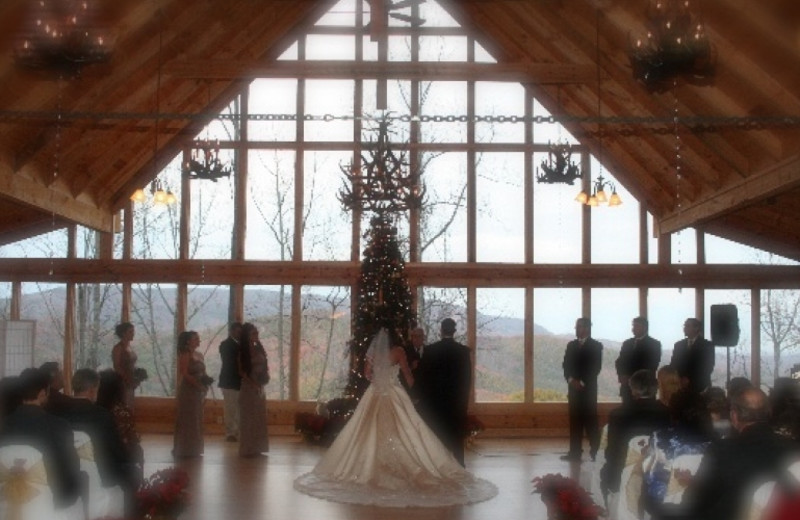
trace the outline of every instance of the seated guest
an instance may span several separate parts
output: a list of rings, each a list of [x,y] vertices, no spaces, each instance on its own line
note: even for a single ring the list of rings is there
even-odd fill
[[[787,377],[776,378],[774,385],[769,394],[769,400],[772,412],[772,416],[771,425],[774,431],[780,435],[795,440],[800,440],[800,434],[798,421],[800,421],[800,381]]]
[[[747,378],[742,376],[738,376],[730,379],[726,386],[726,391],[729,402],[732,402],[733,398],[739,393],[746,389],[753,387],[752,382]]]
[[[101,483],[104,488],[119,486],[125,491],[133,492],[133,473],[131,463],[110,411],[96,404],[99,386],[99,375],[92,369],[84,368],[76,371],[72,378],[73,398],[69,405],[58,411],[58,415],[67,420],[73,430],[85,432],[91,439]]]
[[[658,391],[657,395],[659,401],[667,407],[669,408],[672,396],[681,388],[681,380],[677,370],[672,365],[664,365],[657,371]]]
[[[0,379],[0,427],[3,424],[5,417],[11,414],[22,403],[22,399],[19,386],[19,378],[14,376],[8,376]]]
[[[63,373],[58,362],[51,361],[43,363],[39,368],[49,376],[49,388],[48,399],[44,409],[50,413],[55,413],[59,410],[68,405],[71,400],[71,398],[63,393],[64,387],[64,378]]]
[[[729,403],[724,391],[722,388],[713,386],[708,389],[704,395],[706,401],[706,405],[712,420],[713,427],[716,438],[721,438],[729,436],[732,429],[730,421],[730,416]]]
[[[670,414],[672,425],[665,430],[657,430],[651,435],[650,446],[644,465],[644,480],[645,510],[649,512],[652,518],[660,518],[670,511],[669,505],[663,505],[671,478],[673,478],[673,464],[678,457],[686,455],[702,455],[714,437],[713,425],[704,397],[687,387],[673,394],[670,404]]]
[[[72,430],[67,422],[46,412],[43,407],[47,399],[49,376],[38,369],[29,367],[20,374],[19,382],[22,404],[5,418],[0,429],[0,445],[22,444],[34,447],[42,453],[48,484],[52,491],[55,507],[59,509],[71,507],[82,494],[84,480],[81,474],[79,457],[75,449]]]
[[[112,415],[121,439],[127,453],[127,458],[133,466],[136,488],[141,483],[144,460],[144,455],[140,436],[136,429],[133,413],[125,402],[125,388],[123,378],[116,372],[110,369],[101,371],[99,375],[100,379],[97,400],[98,405],[110,411]]]
[[[632,398],[631,402],[613,410],[609,414],[608,427],[607,446],[605,454],[606,462],[601,471],[601,487],[604,495],[619,491],[621,475],[626,460],[629,441],[635,436],[642,435],[650,435],[657,430],[667,428],[670,424],[669,409],[656,399],[657,383],[654,373],[649,370],[643,369],[634,373],[628,381]]]
[[[731,422],[737,434],[711,443],[704,455],[697,474],[687,490],[683,501],[688,518],[700,520],[725,520],[741,518],[749,504],[755,486],[762,482],[779,478],[792,456],[797,454],[798,445],[776,434],[769,426],[770,412],[767,397],[760,389],[750,387],[734,395],[731,402]]]

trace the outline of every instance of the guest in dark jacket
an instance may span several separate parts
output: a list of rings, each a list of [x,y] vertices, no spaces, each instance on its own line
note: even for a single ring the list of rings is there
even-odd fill
[[[597,379],[601,369],[603,345],[591,337],[591,321],[587,318],[579,318],[575,324],[576,339],[569,342],[566,348],[562,365],[564,376],[568,385],[568,400],[570,443],[569,452],[561,459],[579,461],[582,455],[582,438],[584,429],[588,437],[591,457],[593,461],[599,448],[600,436],[597,411]]]
[[[222,392],[223,398],[223,406],[226,441],[231,442],[237,441],[239,436],[239,394],[242,378],[239,371],[239,352],[240,348],[239,341],[241,334],[242,326],[241,322],[231,322],[228,328],[229,336],[219,344],[219,351],[221,362],[221,366],[218,381],[218,385]]]
[[[656,399],[657,383],[654,373],[648,370],[639,370],[632,375],[628,382],[632,397],[631,402],[613,410],[609,413],[607,446],[605,456],[607,461],[601,470],[601,488],[604,494],[619,491],[621,475],[626,459],[630,439],[639,435],[651,435],[654,431],[667,428],[670,424],[670,416],[668,408]]]
[[[684,321],[683,330],[685,338],[674,344],[670,365],[676,369],[681,379],[682,386],[687,387],[698,394],[711,387],[711,376],[715,363],[715,354],[714,345],[702,336],[702,322],[695,318],[689,318]]]
[[[76,371],[72,378],[73,400],[57,414],[67,421],[75,431],[83,431],[90,437],[94,450],[95,460],[103,487],[119,486],[132,497],[135,475],[134,463],[130,458],[116,426],[112,413],[108,410],[96,404],[100,379],[96,371],[85,368]]]
[[[39,368],[42,371],[47,374],[49,378],[49,387],[47,403],[45,405],[45,410],[50,413],[56,413],[71,402],[72,398],[64,394],[64,377],[63,372],[58,362],[52,361],[43,363]]]
[[[769,425],[770,409],[766,395],[759,389],[751,387],[735,395],[731,402],[731,421],[736,434],[712,443],[705,453],[697,473],[684,496],[683,504],[688,510],[687,518],[699,520],[727,520],[744,517],[755,487],[762,482],[779,478],[792,458],[798,455],[798,444],[776,434]]]
[[[644,317],[637,317],[632,320],[632,332],[634,336],[624,341],[621,347],[619,355],[615,363],[615,367],[620,385],[620,394],[623,404],[630,402],[631,398],[630,389],[627,383],[632,374],[645,368],[655,374],[661,359],[661,343],[648,335],[649,321]]]
[[[54,495],[54,504],[56,508],[68,508],[83,494],[84,480],[80,470],[80,461],[74,446],[73,434],[69,424],[64,420],[47,413],[43,408],[46,401],[50,377],[39,369],[31,368],[23,370],[19,377],[19,386],[22,397],[22,404],[12,413],[5,418],[0,429],[0,445],[22,444],[34,447],[42,453],[45,468],[49,485]]]

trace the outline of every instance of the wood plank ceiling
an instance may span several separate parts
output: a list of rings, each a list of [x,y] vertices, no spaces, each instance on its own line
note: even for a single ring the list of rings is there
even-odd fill
[[[696,3],[719,55],[714,85],[697,87],[680,82],[663,93],[653,93],[633,79],[627,53],[629,34],[643,25],[646,0],[441,0],[441,4],[485,46],[509,72],[520,79],[553,115],[603,118],[602,139],[596,120],[568,124],[570,131],[600,157],[616,178],[655,215],[657,228],[667,233],[691,226],[800,261],[800,216],[794,202],[800,195],[800,3],[795,0],[704,0]],[[103,230],[111,230],[113,213],[124,205],[130,193],[155,175],[154,155],[164,162],[194,136],[203,123],[189,118],[160,118],[157,155],[155,151],[155,109],[161,114],[200,114],[219,110],[256,70],[268,71],[275,58],[336,2],[327,0],[153,0],[116,0],[105,4],[105,14],[115,27],[115,52],[109,63],[86,68],[78,78],[65,81],[43,79],[14,66],[11,39],[20,26],[28,0],[3,0],[0,9],[0,129],[0,245],[72,222]],[[572,81],[544,82],[542,70],[570,67],[577,72]],[[681,179],[676,176],[676,136],[672,118],[677,110],[681,145]],[[208,64],[205,75],[192,75],[198,64]]]

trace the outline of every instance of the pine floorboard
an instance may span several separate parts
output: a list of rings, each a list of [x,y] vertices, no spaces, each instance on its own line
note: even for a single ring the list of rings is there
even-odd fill
[[[224,442],[221,436],[206,435],[204,456],[196,459],[174,461],[171,455],[172,439],[170,435],[147,434],[142,437],[146,460],[145,475],[162,468],[173,466],[184,468],[190,476],[191,506],[180,516],[181,520],[421,520],[514,520],[546,518],[546,511],[538,495],[531,493],[531,478],[549,473],[560,473],[578,478],[581,465],[564,462],[559,459],[567,447],[567,439],[494,438],[477,436],[467,449],[466,467],[477,475],[496,483],[500,494],[488,501],[472,505],[438,508],[383,508],[333,503],[308,496],[294,490],[292,485],[295,477],[312,469],[325,448],[307,444],[297,436],[271,436],[269,453],[258,458],[242,459],[237,456],[237,444]],[[583,471],[589,471],[591,464],[587,460],[583,465]]]

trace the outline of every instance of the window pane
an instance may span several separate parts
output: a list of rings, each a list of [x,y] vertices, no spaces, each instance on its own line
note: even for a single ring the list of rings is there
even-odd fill
[[[31,282],[21,283],[22,296],[20,310],[20,319],[36,320],[35,333],[34,366],[38,366],[47,361],[56,361],[60,363],[63,359],[64,345],[64,323],[66,288],[66,284]]]
[[[287,285],[277,286],[260,286],[253,285],[244,287],[244,321],[254,323],[259,329],[260,339],[266,351],[270,370],[271,381],[265,388],[267,399],[287,399],[289,395],[289,361],[291,349],[291,303],[292,287]]]
[[[798,327],[800,304],[800,290],[761,290],[761,320],[760,324],[761,332],[761,382],[768,387],[773,387],[776,379],[790,377],[793,369],[800,361],[800,337]],[[740,322],[748,316],[739,316]]]
[[[174,396],[176,363],[175,305],[177,292],[175,284],[133,284],[130,321],[135,326],[135,336],[131,346],[138,356],[137,366],[147,370],[149,378],[138,387],[136,395],[165,397]]]
[[[581,263],[581,239],[582,233],[581,216],[582,206],[573,200],[578,189],[564,191],[562,187],[536,183],[533,190],[534,234],[534,263]],[[540,164],[542,160],[546,159],[547,154],[534,154],[534,164]],[[574,327],[574,317],[572,317],[571,329]]]
[[[477,313],[475,363],[475,400],[481,402],[524,402],[524,326],[525,290],[520,288],[494,289],[477,289],[476,300]]]
[[[706,262],[710,264],[718,263],[727,264],[745,264],[756,263],[759,256],[759,250],[749,246],[730,240],[710,234],[705,234],[705,244]]]
[[[144,188],[147,199],[140,203],[134,203],[133,222],[133,238],[132,257],[144,259],[175,259],[179,258],[181,199],[181,173],[180,158],[176,157],[156,178],[163,189],[171,191],[176,197],[176,203],[167,205],[154,202],[152,190],[154,183]]]
[[[355,57],[355,37],[352,35],[334,35],[310,34],[306,36],[306,47],[305,51],[307,60],[353,60]]]
[[[648,309],[649,335],[661,341],[662,345],[662,351],[661,366],[670,364],[673,345],[684,338],[683,331],[683,324],[687,318],[702,318],[695,315],[695,289],[655,288],[648,290]]]
[[[191,212],[189,230],[189,258],[198,259],[231,259],[231,254],[234,214],[234,199],[235,185],[234,176],[214,182],[203,180],[194,180],[190,181],[191,195]],[[221,150],[221,157],[225,160],[224,156],[231,151]]]
[[[619,183],[614,180],[608,172],[601,171],[604,177],[611,180],[616,186],[616,190],[622,201],[621,205],[613,207],[602,205],[592,208],[591,213],[591,231],[592,263],[639,263],[639,205],[629,192]],[[611,197],[611,190],[606,187],[607,196]]]
[[[228,335],[228,325],[227,316],[229,316],[230,293],[229,286],[219,285],[188,285],[187,290],[187,310],[185,330],[193,330],[197,332],[200,338],[200,345],[197,351],[203,354],[207,374],[215,379],[215,383],[211,387],[211,391],[206,397],[216,399],[222,399],[222,395],[216,384],[220,373],[221,361],[219,353],[219,345]]]
[[[696,264],[697,260],[697,234],[694,228],[685,229],[673,234],[671,239],[672,257],[672,263],[679,265],[682,264]]]
[[[420,61],[467,61],[467,48],[468,41],[466,36],[451,36],[433,35],[431,36],[419,36],[419,43],[420,48],[419,57]]]
[[[507,116],[520,115],[524,113],[524,91],[521,85],[517,83],[483,82],[476,82],[475,91],[475,112],[477,116]],[[476,122],[475,129],[477,142],[505,142],[520,143],[524,141],[524,125],[521,121],[517,123],[505,122]]]
[[[97,369],[112,368],[111,350],[118,340],[114,334],[115,326],[120,322],[122,297],[121,288],[119,284],[76,284],[76,317],[73,360],[76,365],[70,369],[85,367]]]
[[[460,342],[466,344],[468,326],[467,313],[467,290],[462,288],[423,287],[419,289],[417,305],[420,326],[425,330],[427,343],[432,343],[440,339],[440,325],[442,320],[446,318],[455,319],[457,328],[454,338]]]
[[[478,261],[487,262],[524,262],[524,178],[523,161],[524,157],[522,153],[486,153],[481,155],[477,167],[476,193],[477,197],[477,231],[476,244]]]
[[[11,297],[12,289],[12,282],[0,282],[0,319],[5,320],[10,319]]]
[[[616,373],[615,364],[622,342],[631,337],[631,320],[639,315],[638,290],[634,289],[615,288],[613,289],[592,289],[592,336],[603,343],[603,366],[598,382],[598,400],[615,402],[620,400],[619,393],[619,385]],[[662,364],[664,359],[662,351]]]
[[[321,287],[305,286],[302,290],[302,310],[299,383],[300,387],[300,399],[308,401],[325,401],[342,396],[348,380],[349,368],[349,350],[347,344],[350,337],[350,287]]]
[[[245,243],[245,257],[250,260],[291,260],[293,253],[294,213],[295,152],[282,150],[252,150],[249,156],[247,231]]]
[[[725,388],[728,375],[727,364],[730,359],[730,378],[740,376],[751,378],[751,331],[749,313],[751,302],[749,290],[705,290],[705,297],[705,337],[712,339],[710,322],[711,306],[719,304],[736,304],[739,321],[740,334],[738,345],[730,348],[716,347],[716,357],[715,368],[712,374],[712,385]],[[762,334],[762,347],[764,344],[764,339]]]
[[[329,114],[335,116],[345,116],[354,114],[354,80],[306,80],[306,114],[318,116]],[[352,141],[354,128],[352,119],[336,119],[329,121],[314,120],[305,122],[305,141]]]
[[[352,212],[343,208],[337,196],[343,185],[344,176],[339,165],[349,166],[353,155],[348,152],[327,152],[307,152],[305,156],[304,201],[303,257],[307,260],[349,260],[351,252],[350,246],[352,233]]]
[[[426,189],[426,203],[421,210],[420,235],[421,260],[431,262],[466,262],[467,243],[466,228],[466,196],[467,192],[466,175],[466,154],[453,153],[425,154],[423,158],[423,169],[422,180]]]
[[[256,79],[250,84],[249,105],[250,114],[267,115],[292,115],[296,114],[297,98],[297,79]],[[292,141],[296,139],[297,122],[293,120],[248,120],[248,138],[252,141]]]
[[[67,232],[66,228],[61,228],[9,244],[0,246],[0,257],[5,258],[65,258],[67,254]]]
[[[567,397],[566,393],[567,389],[562,366],[564,353],[567,342],[574,338],[574,323],[581,313],[581,291],[577,289],[534,289],[534,373],[533,377],[534,391],[534,401],[566,401]]]
[[[435,81],[421,85],[421,111],[422,115],[437,116],[455,116],[466,115],[466,107],[467,93],[466,82],[450,81]],[[437,122],[431,121],[420,123],[422,142],[466,142],[467,122]]]

